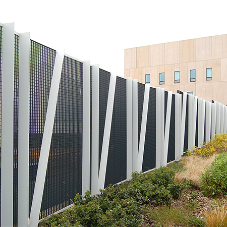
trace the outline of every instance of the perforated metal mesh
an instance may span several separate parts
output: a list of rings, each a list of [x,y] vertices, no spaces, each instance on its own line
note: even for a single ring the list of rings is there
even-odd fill
[[[29,161],[29,202],[31,207],[36,177],[39,159],[44,127],[47,108],[49,98],[49,94],[54,65],[56,51],[32,40],[31,39],[30,66],[30,96],[29,94],[30,102],[30,111],[29,134],[29,150],[30,154]]]
[[[149,101],[148,111],[147,120],[146,133],[145,140],[144,153],[142,171],[144,172],[150,169],[151,169],[155,168],[156,164],[156,88],[151,88],[153,87],[150,88]]]
[[[139,146],[140,137],[141,124],[142,118],[143,107],[144,95],[145,85],[140,83],[138,83],[138,145]],[[140,148],[138,147],[138,149]]]
[[[105,122],[106,114],[107,102],[109,89],[110,77],[110,72],[108,72],[102,69],[99,69],[99,163],[100,165],[102,146],[103,138]]]
[[[49,158],[48,163],[48,168],[46,178],[40,218],[44,217],[57,211],[58,210],[63,208],[68,205],[73,203],[73,200],[77,193],[81,194],[82,190],[82,151],[83,107],[82,100],[83,102],[83,63],[79,62],[68,57],[65,57],[64,59],[60,84],[57,105],[54,125]]]
[[[127,153],[126,124],[127,120],[126,119],[126,79],[118,77],[116,79],[116,87],[115,92],[113,112],[110,137],[108,157],[106,175],[105,183],[105,187],[110,184],[114,184],[126,179],[127,157],[126,158]]]

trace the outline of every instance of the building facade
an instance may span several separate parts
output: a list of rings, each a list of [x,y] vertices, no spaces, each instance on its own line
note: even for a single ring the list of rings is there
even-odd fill
[[[194,93],[192,94],[208,101],[214,100],[227,105],[227,97],[226,93],[227,83],[227,35],[218,35],[209,37],[199,38],[145,46],[126,49],[124,51],[124,77],[132,77],[142,83],[150,83],[151,86],[157,87],[161,87],[168,91],[172,91],[177,94],[177,90],[185,92]]]

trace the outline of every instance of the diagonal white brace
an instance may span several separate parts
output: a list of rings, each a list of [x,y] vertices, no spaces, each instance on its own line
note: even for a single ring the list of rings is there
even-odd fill
[[[1,130],[1,226],[13,226],[13,124],[14,102],[14,23],[3,24],[2,43],[2,116],[1,121],[2,125]]]
[[[181,124],[180,128],[181,126],[180,131],[180,155],[183,155],[184,148],[184,144],[185,130],[186,113],[186,108],[187,98],[187,94],[185,91],[183,94],[183,100],[181,114]]]
[[[34,227],[38,226],[40,209],[41,207],[43,193],[45,180],[48,161],[50,148],[53,129],[55,113],[56,109],[58,93],[61,76],[61,73],[64,55],[62,52],[56,52],[55,64],[54,67],[52,79],[47,110],[43,136],[41,148],[39,161],[37,173],[35,186],[32,203],[31,211],[30,216],[29,227]]]
[[[107,162],[109,147],[110,134],[111,130],[112,120],[113,111],[114,101],[115,92],[116,82],[116,75],[111,74],[109,87],[109,91],[107,103],[106,116],[104,130],[103,140],[101,157],[100,164],[99,175],[98,186],[99,184],[99,189],[104,189],[106,173]]]
[[[28,226],[29,208],[29,89],[30,85],[29,81],[30,71],[30,33],[24,33],[20,34],[20,38],[19,55],[20,53],[19,62],[19,102],[18,125],[18,227],[24,227]]]
[[[170,124],[171,114],[172,98],[172,92],[170,91],[168,91],[167,107],[166,114],[166,118],[164,139],[164,148],[162,161],[161,165],[164,166],[168,165],[167,164],[168,150],[169,140]]]
[[[145,84],[144,98],[143,107],[142,118],[141,125],[140,136],[139,149],[137,161],[137,172],[141,172],[142,170],[143,158],[144,152],[145,138],[146,132],[147,118],[148,110],[149,98],[150,86],[149,84]]]

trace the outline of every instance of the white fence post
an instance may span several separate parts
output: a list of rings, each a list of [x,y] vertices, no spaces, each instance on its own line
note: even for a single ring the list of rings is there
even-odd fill
[[[180,133],[181,131],[180,140],[180,154],[183,155],[184,148],[184,144],[185,130],[186,114],[186,110],[187,98],[187,94],[185,91],[182,95],[183,103],[182,102],[181,117],[181,124],[180,128],[181,126]]]
[[[216,132],[216,105],[217,104],[213,103],[211,105],[211,139],[215,136]]]
[[[127,115],[126,113],[127,119],[127,178],[128,180],[131,179],[132,171],[133,173],[132,159],[133,145],[132,147],[133,139],[132,141],[133,131],[133,124],[132,103],[132,78],[127,78],[126,81],[126,86],[127,110]]]
[[[205,142],[208,143],[211,137],[211,103],[208,101],[206,101],[206,106],[205,110],[206,116],[206,120],[205,124],[206,126],[205,131],[206,129],[205,138]]]
[[[82,195],[84,196],[86,191],[91,189],[90,188],[90,61],[84,61],[83,64],[83,138],[82,145],[83,143],[82,150]]]
[[[13,125],[14,119],[14,23],[3,24],[2,41],[2,115],[1,122],[2,126],[1,131],[1,226],[13,226],[13,167],[14,169],[13,160],[13,148],[14,140],[13,142],[14,129]]]
[[[97,65],[93,65],[92,68],[92,151],[91,158],[92,156],[91,162],[92,160],[91,181],[91,195],[94,195],[99,193],[98,182],[99,159],[99,66]]]
[[[133,80],[132,85],[132,108],[133,114],[132,118],[133,118],[132,128],[133,132],[132,133],[133,136],[132,161],[133,159],[132,164],[133,172],[137,171],[137,166],[138,148],[138,84],[137,80]]]
[[[156,168],[159,168],[161,165],[163,156],[164,144],[164,89],[160,88],[156,88]]]
[[[217,102],[215,102],[216,106],[216,134],[220,134],[220,104]]]
[[[181,135],[180,137],[181,129],[181,111],[182,107],[181,98],[182,96],[179,94],[175,94],[175,160],[178,161],[180,160],[181,156],[181,151],[180,153],[181,145]]]
[[[200,149],[203,145],[204,141],[204,128],[205,124],[204,126],[205,118],[205,100],[204,100],[200,98],[198,100],[198,146]]]
[[[30,81],[29,75],[30,65],[30,33],[25,33],[21,34],[20,33],[20,37],[19,44],[20,42],[19,53],[19,104],[18,109],[19,107],[18,116],[18,226],[24,227],[28,226],[29,208],[29,89],[30,85],[29,81]]]

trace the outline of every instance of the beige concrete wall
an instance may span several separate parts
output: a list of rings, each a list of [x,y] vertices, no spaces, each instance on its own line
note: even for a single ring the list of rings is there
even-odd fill
[[[125,70],[125,77],[131,77],[134,79],[138,79],[138,82],[145,83],[145,74],[150,74],[150,81],[151,86],[164,88],[169,91],[177,92],[178,89],[187,92],[193,92],[194,95],[209,101],[214,100],[227,105],[227,97],[225,93],[227,82],[227,35],[219,35],[217,36],[200,38],[153,45],[131,48],[125,50],[125,60],[124,64]],[[190,82],[190,69],[196,69],[196,82]],[[212,80],[208,81],[206,79],[206,68],[212,68]],[[180,71],[180,83],[174,83],[174,71]],[[165,84],[161,85],[159,83],[159,73],[163,72],[165,73]]]

